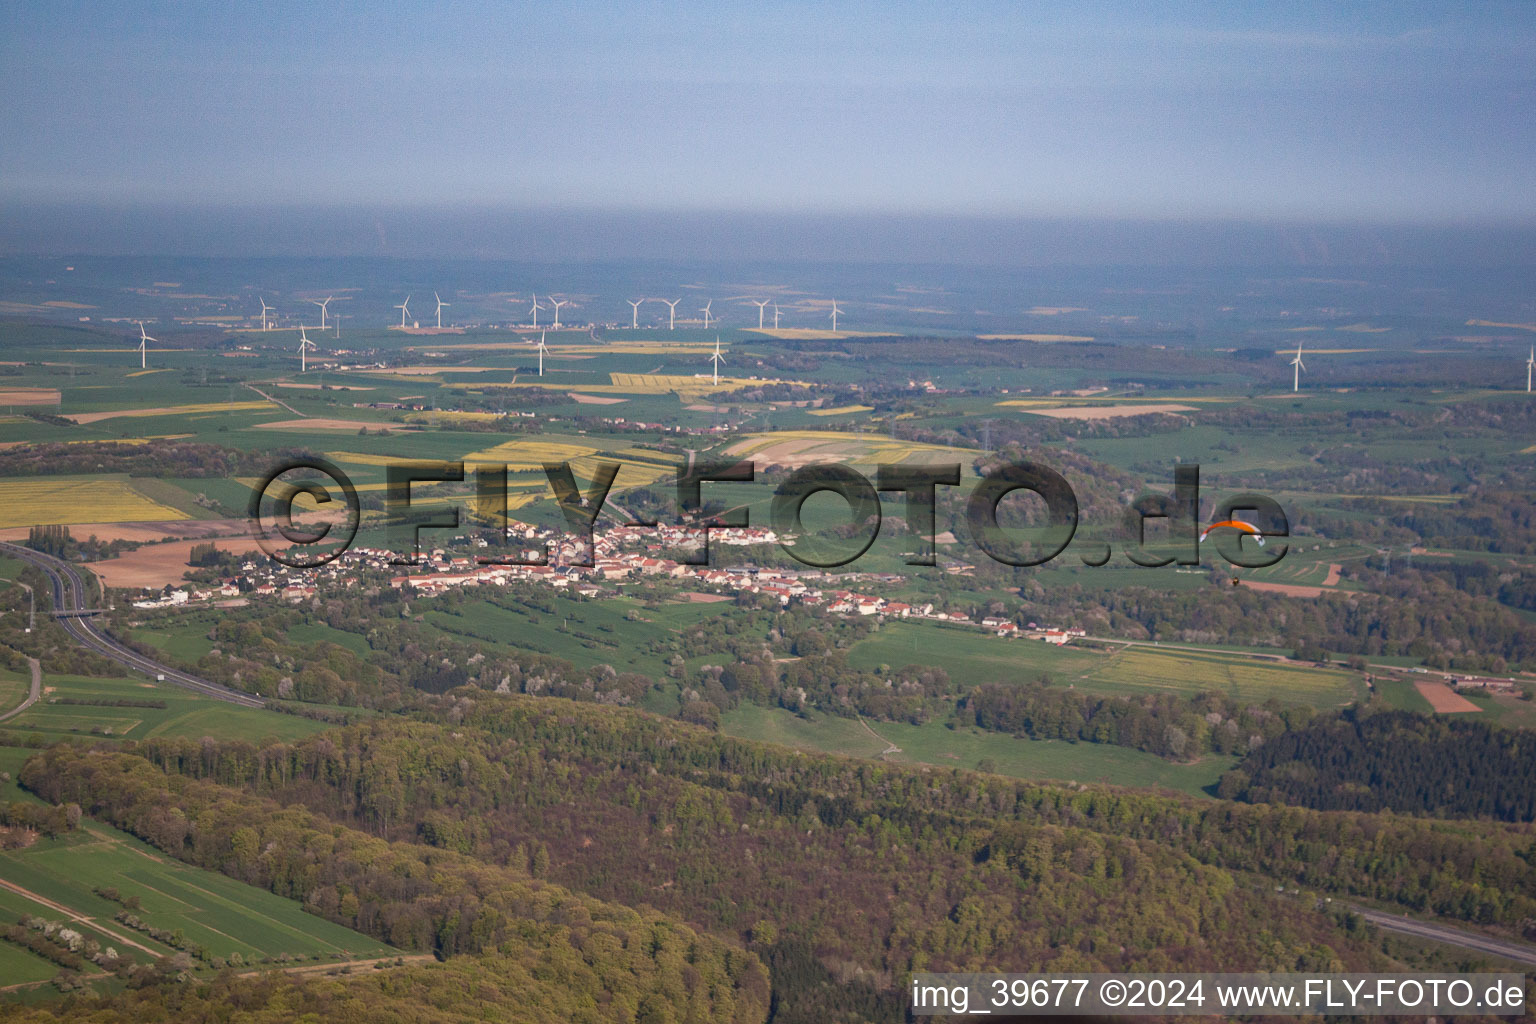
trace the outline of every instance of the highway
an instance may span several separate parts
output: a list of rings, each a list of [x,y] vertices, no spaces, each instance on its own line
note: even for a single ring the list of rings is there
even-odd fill
[[[88,615],[63,615],[54,618],[81,646],[130,668],[196,692],[245,707],[263,708],[263,700],[167,667],[121,645],[96,629]],[[1536,966],[1536,948],[1449,926],[1432,923],[1356,906],[1350,908],[1378,927]],[[77,612],[85,610],[86,585],[74,566],[26,547],[0,542],[0,551],[38,567],[50,578],[54,610]],[[1106,642],[1138,646],[1157,646],[1172,650],[1205,650],[1225,654],[1243,652],[1102,638]],[[40,679],[34,662],[32,694],[26,702],[3,719],[19,713],[37,699]],[[1287,661],[1283,656],[1258,655],[1254,657]]]
[[[1496,938],[1461,929],[1360,907],[1354,905],[1351,910],[1378,928],[1427,939],[1536,966],[1536,947]]]
[[[55,620],[83,647],[133,670],[155,678],[163,675],[165,681],[206,696],[249,708],[261,708],[266,705],[261,699],[191,675],[161,664],[120,644],[97,629],[88,615],[55,615]],[[0,548],[5,554],[27,562],[43,571],[49,578],[52,589],[52,603],[54,611],[77,612],[87,610],[85,582],[76,568],[66,562],[23,546],[0,542]]]

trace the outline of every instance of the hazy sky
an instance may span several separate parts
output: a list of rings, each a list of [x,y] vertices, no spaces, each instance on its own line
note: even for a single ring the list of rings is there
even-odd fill
[[[187,5],[12,3],[0,7],[0,197],[12,209],[34,202],[555,207],[1079,217],[1349,219],[1389,222],[1536,221],[1536,5],[1140,4],[1122,7],[1051,4],[561,4],[315,4]]]

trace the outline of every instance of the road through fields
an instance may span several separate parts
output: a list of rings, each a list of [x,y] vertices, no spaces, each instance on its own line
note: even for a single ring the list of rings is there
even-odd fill
[[[164,665],[121,644],[98,630],[86,615],[57,613],[77,613],[89,610],[86,601],[87,590],[84,580],[71,564],[23,546],[0,542],[0,552],[25,561],[43,571],[49,578],[52,588],[52,607],[59,623],[79,645],[133,670],[216,699],[251,708],[261,708],[266,705],[260,698],[225,687]]]

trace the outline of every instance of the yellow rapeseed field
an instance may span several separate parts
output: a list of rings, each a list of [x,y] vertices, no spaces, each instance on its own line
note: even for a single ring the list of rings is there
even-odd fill
[[[41,525],[177,520],[189,518],[185,513],[154,501],[133,489],[125,479],[77,476],[72,477],[16,478],[0,480],[0,528]]]
[[[848,405],[839,407],[813,410],[808,410],[808,415],[823,417],[874,411],[872,406],[861,405]]]

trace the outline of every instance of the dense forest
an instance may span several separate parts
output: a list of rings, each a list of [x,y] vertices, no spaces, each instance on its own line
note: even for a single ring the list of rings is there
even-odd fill
[[[652,909],[633,909],[579,895],[541,878],[537,857],[529,866],[484,863],[455,850],[419,843],[393,843],[335,824],[301,808],[290,808],[204,780],[161,773],[144,758],[59,744],[29,760],[22,773],[22,783],[51,803],[75,802],[88,813],[135,834],[170,855],[299,901],[317,914],[407,950],[434,953],[444,959],[462,955],[492,955],[491,975],[506,997],[570,1011],[569,1019],[629,1021],[648,1004],[659,1019],[747,1022],[762,1021],[767,1009],[767,974],[758,959],[738,946],[714,939]]]
[[[1258,803],[1286,803],[1328,810],[1394,811],[1443,817],[1468,817],[1527,823],[1536,818],[1536,735],[1528,730],[1507,730],[1482,722],[1409,713],[1354,710],[1341,718],[1320,719],[1256,748],[1221,781],[1221,795]]]
[[[921,835],[926,827],[952,845],[957,824],[977,823],[978,851],[1011,822],[1086,830],[1101,837],[1165,843],[1210,865],[1287,879],[1327,892],[1379,899],[1468,921],[1503,924],[1536,936],[1536,838],[1528,828],[1468,822],[1449,823],[1269,806],[1216,803],[1163,795],[1046,786],[959,771],[862,763],[749,744],[634,712],[459,690],[443,714],[456,727],[478,726],[499,743],[493,758],[513,795],[564,821],[557,834],[579,838],[600,823],[584,816],[604,814],[601,800],[568,800],[570,767],[579,763],[584,795],[600,790],[602,774],[636,807],[646,806],[646,780],[678,776],[717,795],[707,798],[718,814],[720,797],[755,799],[811,827],[845,827],[873,816]],[[459,804],[464,819],[491,825],[486,813],[504,798],[498,786],[446,788],[399,775],[407,764],[420,771],[427,734],[403,736],[416,726],[386,727],[381,723],[326,734],[334,748],[313,771],[335,781],[317,790],[290,766],[291,785],[321,801],[317,808],[347,815],[366,827],[390,829],[428,804],[441,811]],[[272,746],[266,754],[235,744],[221,764],[250,780],[278,772],[272,759],[306,747]],[[197,771],[218,753],[166,743],[143,751],[182,770]],[[367,748],[400,741],[410,754],[346,756],[346,744]],[[700,870],[711,874],[730,869],[713,852],[700,851]],[[513,815],[506,840],[513,849],[522,818]],[[551,778],[548,797],[534,797],[535,780]],[[443,750],[462,750],[469,733]]]
[[[1437,668],[1503,673],[1521,665],[1536,665],[1536,625],[1494,600],[1456,589],[1455,579],[1442,572],[1400,568],[1388,574],[1357,565],[1344,568],[1346,578],[1362,589],[1324,594],[1309,601],[1235,586],[1176,592],[1137,586],[1087,592],[1076,586],[1048,588],[1026,581],[1022,591],[1029,614],[1050,620],[1072,618],[1093,634],[1178,642],[1238,644],[1292,649],[1304,647],[1365,656],[1411,656]]]
[[[525,954],[495,952],[428,965],[412,964],[337,976],[304,977],[275,972],[243,977],[230,969],[210,979],[149,986],[98,998],[69,997],[54,1003],[0,1003],[0,1019],[15,1024],[227,1024],[232,1020],[247,1024],[450,1024],[680,1024],[701,1024],[718,1019],[689,1008],[678,1010],[667,995],[651,991],[638,998],[619,972],[594,970],[577,955],[568,954],[535,959]],[[764,1018],[738,1014],[735,1020],[756,1022]]]
[[[1188,698],[1166,693],[1134,697],[1110,697],[1032,682],[1008,684],[994,683],[974,688],[959,705],[960,720],[973,722],[979,728],[1010,733],[1020,737],[1108,743],[1175,758],[1191,758],[1205,753],[1240,754],[1260,747],[1311,719],[1313,711],[1301,706],[1283,707],[1274,699],[1261,706],[1243,704],[1216,691]]]
[[[443,700],[438,723],[375,719],[291,745],[153,740],[111,755],[58,746],[28,762],[22,780],[49,801],[79,798],[87,812],[132,832],[170,854],[303,900],[318,913],[410,948],[470,956],[504,938],[498,928],[526,912],[542,922],[541,885],[576,892],[602,905],[650,906],[769,964],[776,1023],[899,1017],[903,979],[912,970],[1045,969],[1368,969],[1383,963],[1364,933],[1341,930],[1312,901],[1280,896],[1190,852],[1196,829],[1195,806],[1093,792],[1028,787],[999,778],[801,756],[720,738],[706,731],[636,712],[554,700],[461,691]],[[1157,812],[1192,815],[1175,828]],[[499,898],[478,904],[466,890]],[[742,966],[731,984],[748,987]],[[1237,824],[1246,846],[1252,824]]]

